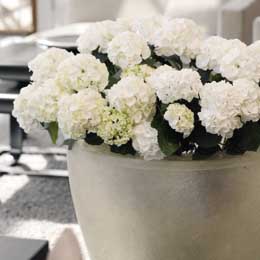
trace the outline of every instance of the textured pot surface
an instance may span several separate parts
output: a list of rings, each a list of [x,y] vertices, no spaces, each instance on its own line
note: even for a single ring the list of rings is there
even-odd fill
[[[242,156],[204,161],[157,161],[147,162],[140,159],[122,156],[105,152],[99,147],[85,145],[77,143],[69,153],[68,162],[72,194],[77,214],[91,258],[91,260],[260,260],[260,154],[250,153]]]

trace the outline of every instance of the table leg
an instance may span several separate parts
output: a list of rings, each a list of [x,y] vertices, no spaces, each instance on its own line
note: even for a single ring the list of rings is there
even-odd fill
[[[11,114],[10,116],[10,146],[11,150],[10,152],[11,154],[14,158],[17,163],[18,160],[22,153],[22,149],[24,137],[24,132],[19,126],[19,125],[16,120]]]

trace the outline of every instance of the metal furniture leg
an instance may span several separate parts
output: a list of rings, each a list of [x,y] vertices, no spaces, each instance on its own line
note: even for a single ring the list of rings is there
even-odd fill
[[[10,146],[11,150],[10,152],[11,154],[14,158],[16,162],[18,161],[22,153],[22,149],[24,137],[24,132],[19,126],[19,125],[16,120],[11,114],[10,116]]]

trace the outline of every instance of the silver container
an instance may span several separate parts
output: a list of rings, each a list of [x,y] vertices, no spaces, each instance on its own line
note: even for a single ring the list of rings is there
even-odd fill
[[[72,194],[79,222],[92,260],[260,260],[260,154],[254,153],[249,153],[243,156],[219,158],[203,161],[144,161],[140,159],[112,154],[101,147],[95,147],[77,143],[68,154],[68,161]]]

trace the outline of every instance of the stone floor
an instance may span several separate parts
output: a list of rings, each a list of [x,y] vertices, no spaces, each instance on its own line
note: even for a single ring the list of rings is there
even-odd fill
[[[75,214],[74,210],[67,177],[12,175],[0,174],[0,235],[6,235],[29,238],[44,239],[49,240],[52,247],[63,230],[68,227],[74,230],[82,244],[82,238]],[[52,146],[45,133],[40,132],[35,132],[33,135],[29,135],[26,143],[32,145],[43,147]],[[8,117],[4,115],[0,115],[0,145],[7,145],[9,140],[8,135],[9,130],[8,123]],[[0,160],[1,165],[1,157]]]

